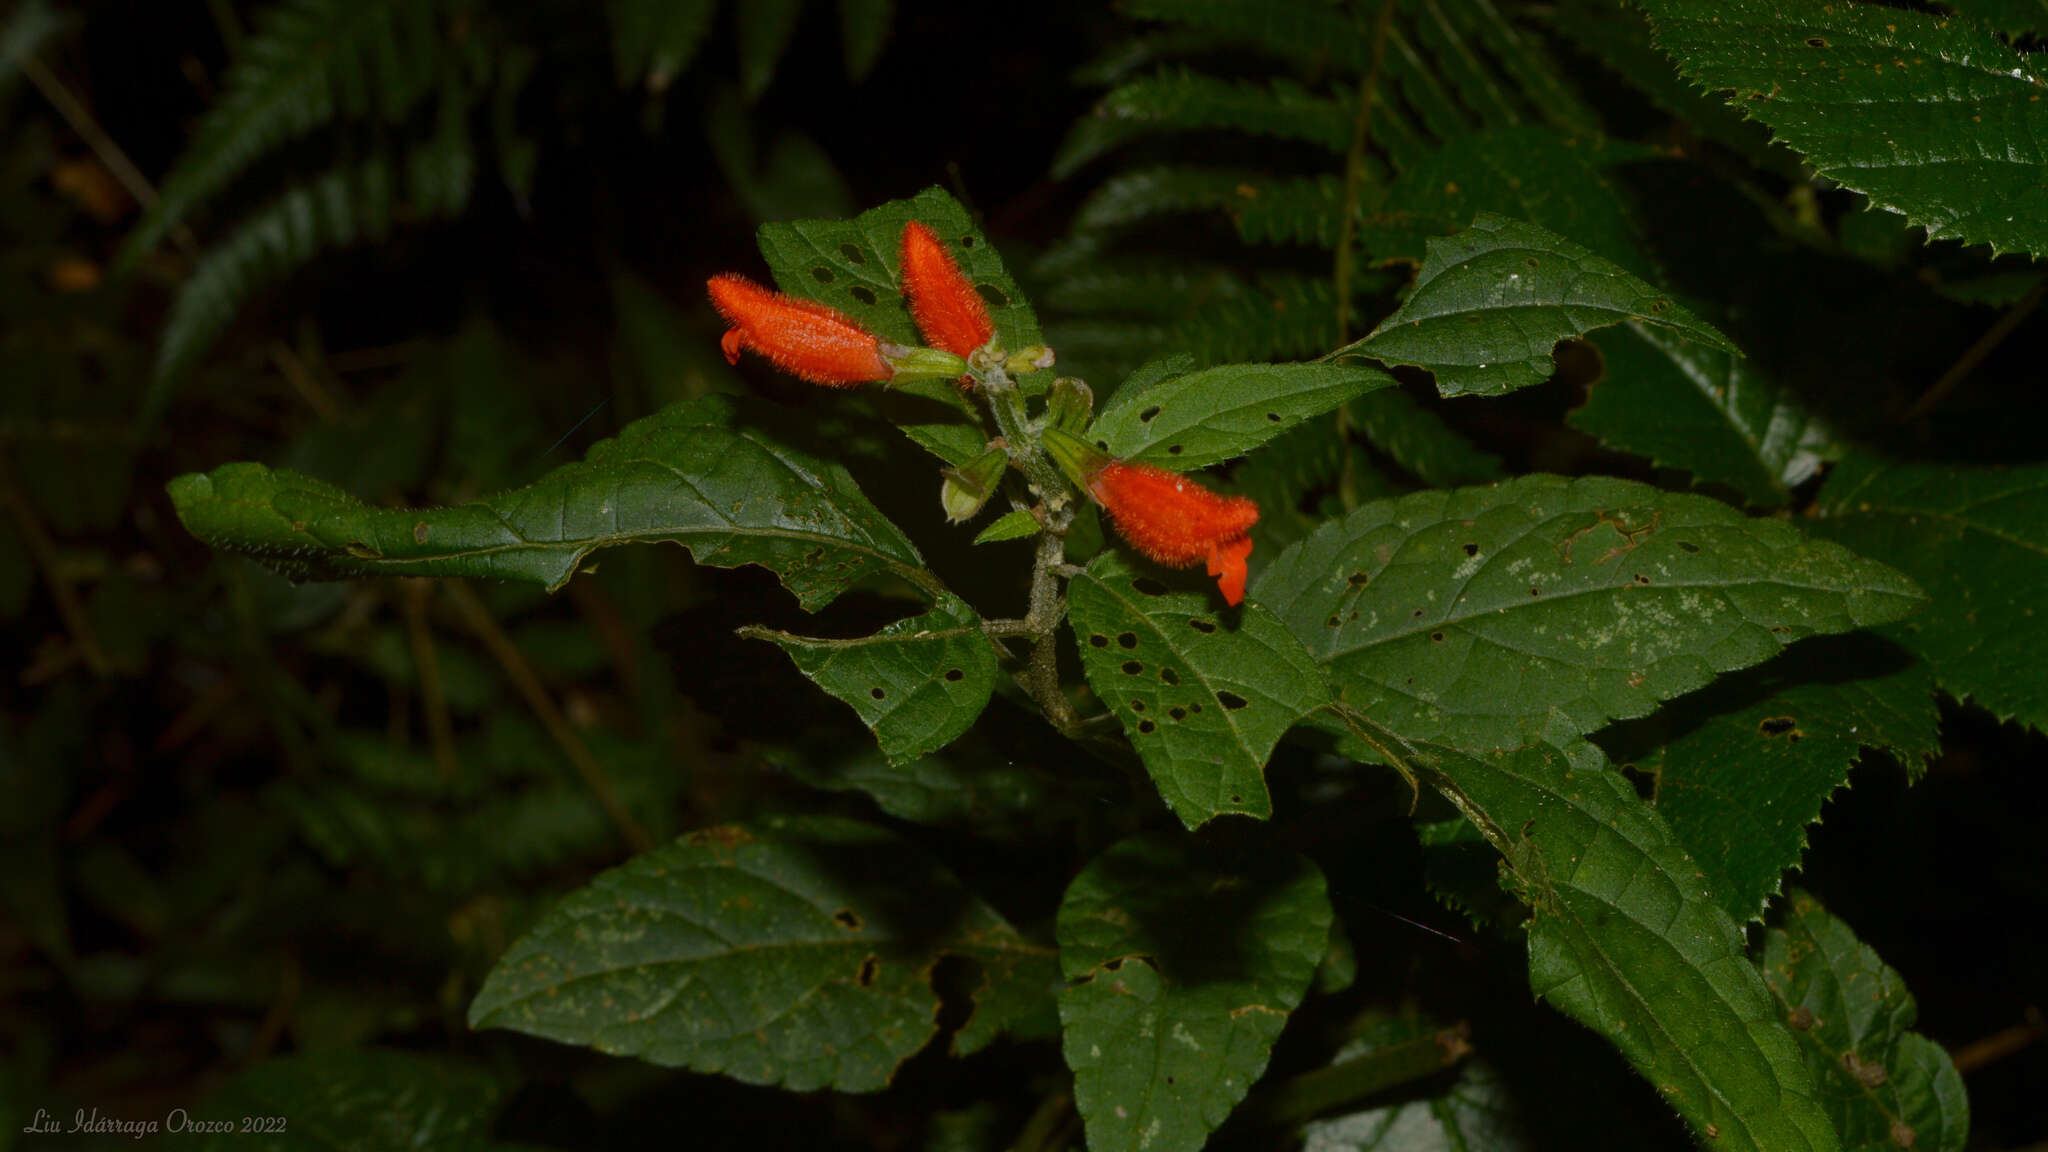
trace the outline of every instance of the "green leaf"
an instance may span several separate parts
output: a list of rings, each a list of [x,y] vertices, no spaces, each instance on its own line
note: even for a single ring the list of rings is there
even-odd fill
[[[992,1003],[1014,1013],[1049,995],[1058,978],[1049,952],[1027,942],[938,863],[887,831],[838,818],[812,817],[702,830],[605,873],[558,905],[500,959],[469,1009],[471,1027],[502,1027],[620,1055],[802,1091],[825,1087],[854,1092],[878,1090],[936,1031],[932,968],[945,956],[964,956],[982,965],[984,979],[972,1041],[984,1042],[1002,1022],[979,1018]]]
[[[250,462],[177,477],[167,486],[181,520],[194,535],[214,548],[251,556],[298,580],[373,575],[462,576],[537,582],[551,590],[561,588],[593,550],[618,544],[672,541],[686,545],[699,562],[725,568],[757,563],[775,572],[807,610],[816,610],[868,575],[890,572],[934,593],[938,590],[908,539],[865,499],[845,469],[789,447],[757,422],[771,418],[767,410],[719,396],[667,407],[593,447],[586,461],[557,469],[525,488],[447,509],[374,509],[320,480]]]
[[[973,543],[979,545],[1024,538],[1037,535],[1044,527],[1029,509],[1016,509],[993,521],[974,538]]]
[[[774,642],[788,654],[803,674],[835,697],[851,706],[874,734],[886,759],[899,764],[939,750],[970,728],[988,703],[998,672],[996,652],[982,630],[980,616],[956,597],[946,594],[925,614],[897,622],[868,637],[832,640],[808,638],[760,628],[742,629],[741,635]]]
[[[1929,670],[1892,644],[1868,633],[1801,644],[1765,665],[1733,675],[1666,705],[1649,718],[1610,727],[1597,740],[1611,757],[1653,781],[1653,801],[1699,866],[1724,910],[1739,923],[1759,918],[1787,869],[1797,866],[1806,846],[1806,826],[1818,822],[1825,802],[1845,782],[1862,748],[1884,749],[1917,774],[1939,749],[1939,722]]]
[[[1199,591],[1173,591],[1150,567],[1142,569],[1113,549],[1099,556],[1069,584],[1069,614],[1090,685],[1117,716],[1167,804],[1191,828],[1227,812],[1264,818],[1272,812],[1262,770],[1275,744],[1294,722],[1329,700],[1328,688],[1310,656],[1269,611],[1254,602],[1223,611],[1208,580]]]
[[[802,8],[802,0],[750,0],[736,6],[734,13],[738,44],[741,83],[745,99],[752,102],[765,93],[774,77],[776,68],[792,40]]]
[[[125,243],[122,260],[130,263],[150,251],[200,204],[218,193],[251,165],[286,142],[311,133],[340,117],[402,119],[438,83],[446,63],[446,5],[405,0],[289,0],[267,7],[224,79],[224,93],[195,128],[191,141],[162,184],[158,200]]]
[[[1928,612],[1884,629],[1884,634],[1929,662],[1942,689],[1996,714],[2048,732],[2048,678],[2041,675],[2042,652],[2048,649],[2048,615],[2037,610],[2042,589],[2048,588],[2048,466],[1971,468],[1896,463],[1856,453],[1831,473],[1818,498],[1819,518],[1808,522],[1813,531],[1867,555],[1882,556],[1924,586],[1932,600]]]
[[[1070,885],[1059,912],[1060,964],[1070,984],[1059,996],[1065,1058],[1075,1077],[1075,1104],[1085,1123],[1088,1146],[1098,1152],[1198,1150],[1263,1072],[1275,1039],[1302,998],[1325,948],[1332,917],[1323,877],[1313,862],[1278,850],[1252,855],[1249,866],[1218,860],[1181,835],[1154,835],[1123,840],[1098,857]]]
[[[1433,372],[1442,395],[1495,395],[1545,381],[1552,372],[1552,349],[1560,341],[1633,318],[1666,326],[1695,342],[1734,352],[1728,339],[1671,299],[1611,262],[1538,226],[1482,212],[1468,230],[1448,238],[1432,239],[1411,296],[1370,335],[1347,348],[1392,365],[1415,365]]]
[[[1194,470],[1240,456],[1311,417],[1330,411],[1365,393],[1395,383],[1391,375],[1372,367],[1335,364],[1232,364],[1118,388],[1090,428],[1089,435],[1117,458],[1147,461],[1178,471]]]
[[[885,48],[894,13],[894,0],[838,0],[846,72],[849,79],[857,84],[871,73]]]
[[[1844,1147],[1865,1152],[1910,1148],[1920,1152],[1960,1152],[1968,1145],[1969,1107],[1962,1079],[1944,1048],[1911,1029],[1918,1009],[1902,978],[1811,896],[1794,889],[1777,926],[1766,936],[1758,967],[1784,1013],[1820,1091],[1819,1096],[1842,1135]]]
[[[1875,4],[1786,4],[1776,0],[1641,0],[1654,28],[1656,43],[1690,79],[1708,89],[1732,91],[1730,103],[1771,128],[1777,139],[1801,153],[1820,174],[1925,228],[1928,238],[1990,244],[1994,250],[2048,254],[2048,186],[2039,175],[2048,160],[2048,103],[2041,98],[2048,79],[2033,60],[1976,23]]]
[[[489,1138],[505,1092],[488,1073],[399,1051],[369,1050],[302,1054],[267,1060],[243,1071],[189,1115],[196,1120],[227,1123],[228,1130],[208,1135],[202,1146],[211,1149],[296,1149],[314,1147],[390,1150],[430,1147],[480,1150],[498,1146]],[[244,1118],[267,1118],[244,1130]]]
[[[709,30],[717,9],[716,0],[611,0],[609,7],[613,36],[614,65],[620,85],[644,83],[650,92],[662,92],[691,64]]]
[[[915,219],[932,227],[967,277],[985,297],[1002,346],[1013,351],[1044,342],[1031,306],[985,235],[953,197],[937,187],[909,199],[886,202],[850,220],[804,220],[762,225],[758,234],[759,247],[781,291],[825,303],[846,313],[887,341],[909,345],[923,344],[903,298],[898,270],[903,226]]]
[[[1492,1152],[1532,1152],[1540,1146],[1526,1132],[1513,1095],[1489,1066],[1475,1059],[1462,1063],[1450,1085],[1416,1098],[1336,1115],[1304,1125],[1305,1146],[1323,1152],[1416,1152],[1421,1149],[1465,1149]],[[1399,1054],[1400,1047],[1417,1046],[1444,1052],[1445,1039],[1433,1031],[1401,1043],[1373,1042],[1377,1037],[1363,1037],[1339,1051],[1338,1061],[1355,1061]]]
[[[1531,475],[1491,487],[1432,491],[1369,504],[1287,549],[1254,583],[1253,596],[1273,610],[1328,669],[1345,702],[1402,736],[1468,747],[1510,747],[1546,736],[1593,731],[1613,719],[1645,715],[1659,702],[1703,685],[1715,675],[1762,661],[1797,639],[1898,619],[1922,600],[1916,588],[1898,573],[1775,521],[1750,519],[1718,501],[1622,480]]]
[[[1527,926],[1532,991],[1608,1039],[1713,1148],[1735,1150],[1835,1149],[1839,1146],[1827,1115],[1815,1101],[1812,1080],[1762,980],[1745,958],[1742,931],[1722,909],[1661,817],[1591,747],[1580,744],[1578,765],[1550,745],[1534,744],[1512,751],[1469,755],[1442,747],[1422,751],[1434,780],[1502,853],[1512,882],[1533,912]]]
[[[866,794],[888,815],[917,824],[969,828],[980,836],[995,840],[1019,840],[1036,825],[1070,820],[1089,808],[1111,800],[1102,778],[1082,775],[1070,761],[1018,754],[1018,745],[995,736],[956,745],[944,753],[893,765],[872,748],[829,759],[805,755],[769,756],[811,786],[832,791],[856,791]]]
[[[1690,471],[1700,482],[1728,485],[1752,505],[1771,508],[1785,503],[1794,488],[1816,475],[1822,464],[1839,458],[1843,449],[1829,425],[1802,405],[1797,396],[1745,358],[1678,338],[1669,331],[1632,322],[1591,338],[1605,360],[1605,376],[1593,387],[1588,404],[1569,415],[1568,422],[1613,447],[1644,455],[1658,464]]]

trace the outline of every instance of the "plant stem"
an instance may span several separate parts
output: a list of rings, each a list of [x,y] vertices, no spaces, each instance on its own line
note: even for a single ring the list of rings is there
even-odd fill
[[[1354,249],[1360,195],[1365,176],[1366,150],[1370,137],[1370,125],[1397,0],[1382,0],[1373,26],[1369,66],[1361,84],[1350,143],[1347,151],[1344,190],[1333,274],[1337,314],[1337,343],[1341,347],[1350,343]],[[1351,421],[1348,403],[1336,409],[1336,429],[1342,454],[1339,467],[1338,493],[1345,509],[1355,509],[1358,504],[1357,485],[1349,444]]]
[[[1043,527],[1035,557],[1027,613],[1021,622],[1000,622],[1004,634],[1028,636],[1032,646],[1019,682],[1054,726],[1069,738],[1079,735],[1082,726],[1059,682],[1056,632],[1067,611],[1064,595],[1064,539],[1073,516],[1069,488],[1063,475],[1046,455],[1026,417],[1021,395],[1002,364],[978,360],[970,365],[977,381],[976,391],[986,400],[1013,463],[1024,473],[1033,495],[1039,499],[1038,511]]]

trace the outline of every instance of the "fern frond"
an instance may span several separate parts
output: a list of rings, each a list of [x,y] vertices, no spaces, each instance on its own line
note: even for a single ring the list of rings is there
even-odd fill
[[[1134,139],[1159,132],[1218,129],[1315,144],[1342,156],[1348,147],[1352,116],[1347,103],[1315,94],[1292,80],[1276,79],[1264,84],[1224,80],[1188,71],[1162,73],[1125,84],[1102,98],[1091,117],[1078,122],[1053,161],[1055,175],[1062,178],[1099,156]]]
[[[1162,164],[1119,174],[1099,186],[1077,212],[1073,224],[1077,231],[1096,232],[1118,229],[1163,216],[1216,211],[1231,204],[1247,181],[1258,177],[1250,171]]]
[[[1326,278],[1274,273],[1265,275],[1251,293],[1219,298],[1201,308],[1182,325],[1173,347],[1190,352],[1207,364],[1301,359],[1319,355],[1336,346],[1335,292]]]
[[[295,185],[247,217],[233,233],[209,250],[181,289],[172,306],[156,362],[155,377],[144,405],[146,421],[161,409],[173,386],[230,324],[246,301],[292,274],[322,252],[387,236],[402,206],[420,215],[450,216],[463,210],[473,183],[475,161],[462,138],[444,135],[404,159],[401,170],[382,154]]]
[[[1335,249],[1343,214],[1343,180],[1334,174],[1296,178],[1269,178],[1240,184],[1232,207],[1241,240],[1249,244],[1302,245]]]
[[[1313,0],[1128,0],[1122,7],[1131,17],[1167,22],[1222,35],[1236,43],[1247,43],[1312,73],[1330,68],[1362,74],[1370,65],[1371,39],[1369,24],[1345,13],[1343,9]]]
[[[125,245],[123,260],[129,263],[150,251],[199,204],[216,194],[262,156],[288,140],[301,137],[342,117],[397,119],[407,114],[438,82],[445,68],[444,0],[286,0],[266,13],[225,78],[226,93],[199,124],[192,142],[163,183],[160,198]]]
[[[1214,301],[1244,297],[1251,289],[1227,267],[1219,264],[1138,256],[1077,269],[1062,276],[1038,295],[1048,307],[1077,314],[1140,317],[1181,322]]]

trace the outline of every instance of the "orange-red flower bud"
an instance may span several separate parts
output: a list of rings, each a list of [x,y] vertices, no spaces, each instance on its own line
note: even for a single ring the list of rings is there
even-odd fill
[[[728,273],[712,277],[707,284],[712,302],[730,326],[721,343],[728,363],[736,363],[742,349],[751,349],[768,358],[778,369],[812,382],[839,387],[889,379],[894,371],[883,355],[878,338],[846,314],[819,303],[775,292],[742,276]]]
[[[984,302],[932,229],[919,221],[907,223],[902,234],[901,275],[914,320],[929,345],[965,358],[991,341],[996,333]]]
[[[1243,600],[1247,575],[1247,560],[1253,546],[1248,531],[1260,519],[1256,503],[1247,497],[1216,494],[1173,472],[1146,464],[1110,461],[1088,481],[1089,491],[1108,513],[1116,529],[1141,553],[1162,565],[1185,568],[1204,561],[1209,575],[1216,577],[1225,601],[1234,606]]]

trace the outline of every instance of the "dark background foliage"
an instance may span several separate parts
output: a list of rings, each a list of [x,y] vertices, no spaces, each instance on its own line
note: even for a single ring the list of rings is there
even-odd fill
[[[633,1147],[686,1132],[696,1147],[1001,1148],[1064,1083],[1052,1044],[1010,1040],[969,1061],[922,1053],[879,1096],[790,1095],[465,1027],[467,1003],[497,955],[558,897],[649,838],[770,811],[828,809],[891,819],[816,775],[817,750],[870,739],[770,646],[734,638],[740,624],[795,625],[794,604],[761,572],[695,569],[679,549],[618,550],[563,594],[388,582],[297,586],[192,541],[162,494],[169,476],[243,458],[302,468],[374,502],[444,503],[528,481],[662,403],[738,385],[801,404],[805,386],[722,364],[702,281],[724,269],[760,274],[753,228],[765,219],[837,215],[942,184],[971,206],[1015,269],[1058,247],[1102,170],[1052,176],[1055,152],[1098,95],[1075,75],[1128,41],[1130,26],[1091,2],[1032,6],[995,28],[971,5],[903,4],[871,71],[850,79],[837,10],[811,3],[756,98],[745,96],[733,7],[722,7],[695,60],[663,86],[625,77],[599,6],[506,2],[476,7],[478,49],[519,83],[466,109],[477,176],[458,212],[401,209],[374,242],[330,246],[248,297],[173,385],[155,368],[161,334],[194,259],[177,242],[122,256],[143,213],[108,144],[154,183],[186,152],[260,6],[231,0],[104,1],[0,8],[10,35],[50,15],[52,30],[0,70],[0,476],[0,865],[0,1148],[39,1110],[161,1117],[274,1055],[384,1047],[488,1069],[509,1089],[496,1134],[537,1146]],[[1802,881],[1903,975],[1921,1003],[1920,1030],[1967,1060],[1976,1148],[2044,1142],[2043,951],[2042,737],[1945,701],[1943,750],[1920,783],[1872,752],[1814,830]],[[1684,1146],[1681,1125],[1603,1042],[1530,999],[1521,955],[1485,942],[1429,897],[1398,780],[1338,790],[1299,749],[1271,773],[1287,836],[1321,863],[1356,948],[1359,978],[1290,1028],[1274,1055],[1276,1077],[1320,1065],[1363,1013],[1411,1013],[1460,1023],[1521,1101],[1539,1146]],[[1019,804],[990,795],[935,828],[896,820],[1021,927],[1043,930],[1081,857],[1042,830],[1088,824],[1134,799],[1013,706],[999,704],[974,739],[1055,782]],[[1838,314],[1847,332],[1765,330],[1784,358],[1886,355],[1908,395],[1981,331],[1987,316],[1935,298],[1913,271],[1956,256],[1900,244],[1900,272],[1842,261]],[[909,528],[952,585],[989,606],[1021,605],[1021,588],[942,533],[929,469],[820,416],[875,502]],[[1559,419],[1594,373],[1567,356],[1559,380],[1454,419],[1515,469],[1656,471],[1599,449]],[[369,119],[277,148],[190,220],[202,252],[281,188],[420,134],[418,123]],[[1967,386],[1913,432],[1928,458],[2040,460],[2041,392]],[[1976,380],[2037,380],[2048,329],[2038,314],[1977,369]],[[1621,134],[1656,134],[1661,118],[1605,71],[1574,71]],[[1699,169],[1649,166],[1640,205],[1704,214]],[[1231,259],[1236,239],[1219,213],[1143,239]],[[812,630],[865,631],[893,610],[850,598]],[[1848,193],[1819,191],[1812,211],[1830,229],[1852,218]],[[1665,258],[1680,277],[1721,258],[1704,243]],[[1240,159],[1278,169],[1299,157],[1262,143]],[[517,155],[532,157],[530,180],[493,176]],[[1245,1147],[1282,1145],[1282,1135],[1238,1130]],[[1469,938],[1455,942],[1411,929],[1402,916]],[[1320,273],[1320,253],[1269,256]]]

